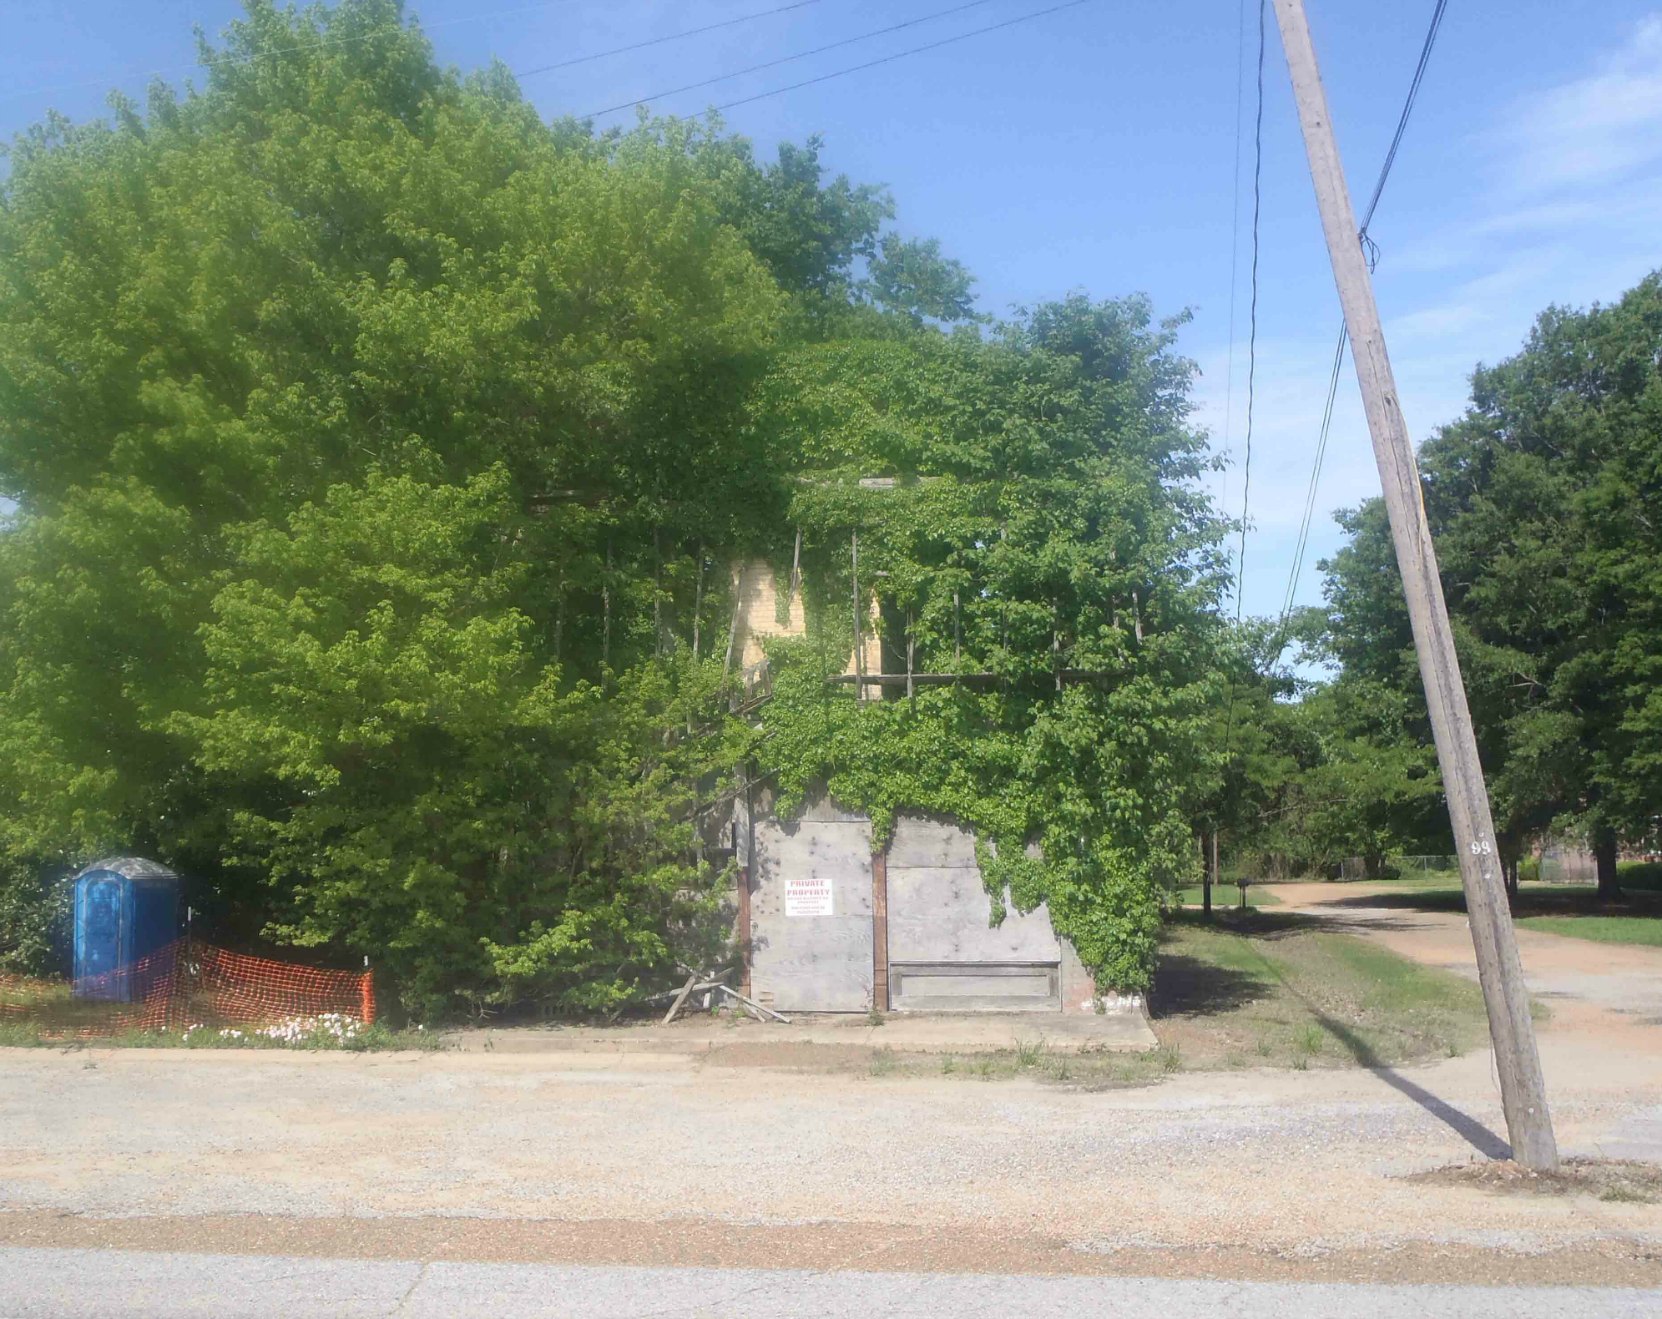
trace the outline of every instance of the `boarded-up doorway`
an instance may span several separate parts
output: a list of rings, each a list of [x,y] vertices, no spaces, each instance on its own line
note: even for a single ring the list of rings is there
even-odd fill
[[[784,826],[771,813],[756,819],[754,856],[750,858],[751,984],[758,1000],[781,1011],[865,1012],[873,1003],[873,900],[870,821],[865,816],[842,812],[823,800],[808,807],[799,820]]]
[[[896,1010],[1053,1011],[1061,1009],[1061,947],[1044,906],[1023,915],[1007,902],[1005,918],[997,927],[991,925],[992,906],[977,860],[973,834],[953,824],[903,816],[896,823],[887,856],[888,939],[891,1006]]]

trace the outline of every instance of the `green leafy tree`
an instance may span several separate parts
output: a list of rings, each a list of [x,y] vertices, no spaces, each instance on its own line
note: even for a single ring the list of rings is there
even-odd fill
[[[252,0],[187,94],[157,84],[143,107],[118,100],[108,122],[49,121],[17,141],[0,195],[0,494],[17,502],[0,540],[0,944],[18,965],[47,958],[61,874],[102,850],[135,848],[193,876],[192,902],[214,931],[381,966],[414,1012],[535,1002],[557,1010],[606,1010],[722,953],[718,867],[705,861],[694,822],[754,745],[750,726],[729,716],[722,650],[733,561],[786,552],[796,525],[807,532],[814,590],[844,590],[834,546],[861,525],[890,615],[910,615],[927,664],[960,653],[998,685],[851,716],[849,738],[894,737],[915,758],[907,791],[863,787],[846,738],[831,769],[864,801],[957,810],[1000,843],[993,871],[1025,903],[1043,899],[1112,983],[1146,979],[1159,883],[1186,863],[1187,827],[1176,788],[1191,771],[1196,710],[1215,695],[1204,638],[1218,571],[1212,515],[1192,488],[1200,444],[1187,423],[1188,370],[1142,302],[1049,304],[1003,327],[939,329],[972,316],[969,276],[933,244],[896,238],[885,192],[825,174],[816,140],[762,163],[716,122],[643,121],[626,133],[541,121],[500,67],[465,77],[443,68],[395,0],[354,0],[297,10]],[[785,675],[776,721],[784,752],[791,709],[822,709],[823,682]],[[940,719],[975,749],[987,777],[974,785],[941,759]],[[885,504],[844,477],[916,475]],[[1099,675],[1056,691],[1058,666]],[[819,771],[800,750],[791,782]]]
[[[1598,857],[1601,893],[1614,893],[1617,843],[1645,835],[1662,804],[1662,760],[1655,751],[1662,726],[1656,639],[1662,618],[1662,533],[1653,515],[1662,492],[1662,280],[1654,274],[1612,306],[1545,312],[1518,356],[1475,373],[1467,415],[1430,438],[1420,452],[1425,494],[1494,804],[1503,856],[1513,870],[1526,839],[1562,821],[1586,829]],[[1351,542],[1329,566],[1335,649],[1346,671],[1400,692],[1417,706],[1412,720],[1423,728],[1424,712],[1396,578],[1380,570],[1389,553],[1388,528],[1376,503],[1350,516]]]
[[[710,560],[705,547],[732,546],[756,491],[731,478],[752,460],[736,418],[773,345],[791,298],[731,218],[747,179],[713,130],[663,123],[604,138],[541,122],[498,69],[465,79],[435,66],[425,40],[388,0],[288,11],[258,0],[207,60],[207,88],[181,98],[158,85],[145,111],[120,104],[111,123],[50,122],[18,141],[0,205],[0,490],[19,504],[0,547],[0,843],[24,873],[119,846],[154,851],[209,880],[197,907],[245,935],[373,955],[418,1006],[518,992],[577,1007],[614,997],[672,961],[667,942],[714,876],[695,864],[686,817],[707,758],[726,754],[722,737],[665,746],[665,730],[707,723],[716,685],[687,648]]]

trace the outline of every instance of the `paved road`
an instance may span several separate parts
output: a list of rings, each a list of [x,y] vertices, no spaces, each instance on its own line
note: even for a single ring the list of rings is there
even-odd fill
[[[888,1319],[1004,1319],[1008,1316],[1054,1314],[1076,1319],[1177,1319],[1188,1314],[1214,1319],[1436,1319],[1439,1315],[1467,1319],[1662,1316],[1662,1293],[1608,1288],[1503,1288],[1206,1282],[1134,1279],[741,1270],[600,1268],[532,1265],[341,1261],[320,1259],[13,1248],[0,1250],[0,1314],[7,1319],[179,1319],[200,1316],[222,1319],[320,1319],[328,1317],[419,1319],[726,1319],[805,1319],[809,1316],[884,1316]]]

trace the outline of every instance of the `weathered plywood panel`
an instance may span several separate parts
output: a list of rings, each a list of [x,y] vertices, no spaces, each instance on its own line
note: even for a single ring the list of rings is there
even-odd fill
[[[1060,1006],[1059,971],[1055,965],[983,964],[942,964],[912,965],[894,964],[890,969],[896,1010],[983,1010],[1054,1011]]]
[[[766,925],[764,933],[759,933],[751,979],[757,1001],[783,1012],[865,1012],[871,1008],[873,988],[872,929],[870,918],[833,916],[781,921]]]
[[[1044,905],[1024,915],[1006,902],[1006,917],[1000,925],[991,927],[992,904],[978,869],[955,867],[897,867],[891,858],[888,873],[889,949],[891,962],[951,963],[956,962],[1060,962],[1061,949]]]
[[[869,817],[859,812],[847,810],[839,806],[828,797],[820,797],[806,803],[797,819],[806,822],[840,822],[860,824],[866,826],[865,835],[869,845],[871,835]]]
[[[896,821],[888,849],[889,866],[894,867],[977,867],[974,835],[956,825],[915,817],[902,816]]]
[[[801,820],[786,828],[775,819],[757,819],[751,908],[752,986],[759,1000],[783,1011],[867,1011],[873,1002],[873,945],[870,823],[864,819]],[[830,882],[831,913],[790,916],[786,896],[793,876]]]

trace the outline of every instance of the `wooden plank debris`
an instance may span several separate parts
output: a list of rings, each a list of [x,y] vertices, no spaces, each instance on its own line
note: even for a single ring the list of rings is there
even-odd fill
[[[723,983],[715,986],[758,1020],[773,1020],[790,1025],[790,1018],[757,1002]]]
[[[663,1025],[668,1025],[675,1019],[694,990],[700,977],[696,974],[690,975],[684,985],[673,1001],[662,1022]]]

